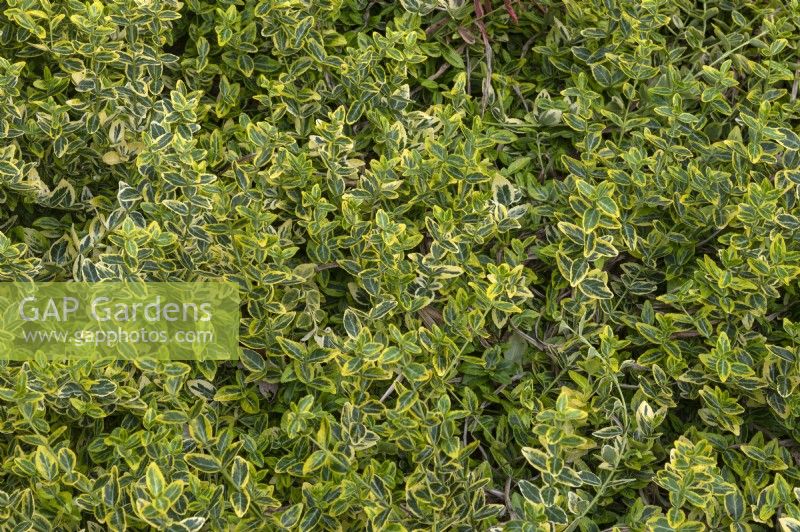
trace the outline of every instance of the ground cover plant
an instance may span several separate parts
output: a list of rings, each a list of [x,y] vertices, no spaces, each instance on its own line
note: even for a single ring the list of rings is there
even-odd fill
[[[0,280],[230,280],[240,284],[242,303],[239,362],[0,361],[0,530],[548,530],[800,530],[800,307],[799,4],[797,0],[750,2],[734,0],[404,0],[393,2],[361,0],[5,0],[0,3]]]

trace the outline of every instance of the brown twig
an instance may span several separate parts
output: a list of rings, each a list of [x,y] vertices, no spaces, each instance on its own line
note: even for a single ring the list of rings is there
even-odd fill
[[[257,153],[251,153],[246,155],[245,155],[227,163],[227,165],[222,168],[218,173],[223,173],[227,171],[232,168],[233,164],[239,164],[249,162],[253,160],[256,157]]]
[[[334,269],[339,267],[339,263],[335,261],[333,262],[318,264],[315,267],[315,271],[318,272],[330,269]]]
[[[429,305],[419,310],[418,314],[422,320],[425,324],[427,328],[432,329],[434,325],[438,326],[442,325],[444,321],[440,311],[434,307]]]
[[[434,74],[426,79],[429,81],[434,81],[443,74],[451,67],[450,63],[445,62]],[[456,51],[459,56],[462,53],[466,47],[466,44],[462,44]]]
[[[433,35],[440,29],[448,23],[451,19],[446,17],[441,20],[433,24],[426,29],[426,35],[429,39]]]
[[[680,331],[671,334],[669,338],[674,339],[693,338],[698,337],[703,335],[698,331]]]
[[[486,76],[483,83],[483,93],[481,110],[484,114],[488,103],[488,95],[491,89],[491,80],[493,72],[492,61],[493,57],[493,53],[486,28],[483,21],[484,11],[483,6],[479,0],[474,0],[474,8],[476,17],[475,22],[480,32],[484,45],[486,62],[487,64]]]
[[[629,362],[627,360],[624,367],[629,368],[634,371],[645,372],[650,372],[651,368],[647,366],[642,365],[632,361]]]
[[[377,0],[372,0],[367,6],[364,11],[365,12],[364,19],[364,23],[362,27],[362,31],[365,30],[370,20],[370,9],[375,5],[376,1]]]
[[[509,476],[505,484],[504,491],[504,500],[507,511],[510,517],[514,514],[511,504],[511,497],[510,493],[512,482],[512,478]]]
[[[403,377],[402,372],[394,380],[389,387],[381,397],[379,402],[383,403],[395,390],[397,384],[398,384],[402,381]]]
[[[768,321],[772,321],[782,315],[787,311],[794,307],[799,303],[795,302],[784,306],[778,310],[764,317]]]
[[[518,24],[519,20],[517,14],[514,9],[512,4],[512,0],[504,0],[504,5],[505,9],[511,18],[514,24]]]

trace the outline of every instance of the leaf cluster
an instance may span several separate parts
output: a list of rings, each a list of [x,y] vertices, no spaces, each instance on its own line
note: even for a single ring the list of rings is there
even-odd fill
[[[229,280],[239,284],[242,303],[239,362],[0,361],[0,528],[19,530],[485,530],[800,530],[800,293],[800,113],[798,60],[799,1],[578,0],[552,1],[184,0],[7,0],[0,4],[0,280]]]

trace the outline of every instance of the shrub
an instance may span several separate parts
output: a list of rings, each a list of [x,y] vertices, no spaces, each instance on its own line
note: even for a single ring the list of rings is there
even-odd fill
[[[462,530],[800,530],[800,396],[798,279],[800,275],[799,1],[645,0],[565,1],[169,0],[6,0],[0,20],[0,280],[230,280],[241,285],[240,362],[0,361],[0,521],[3,529]]]

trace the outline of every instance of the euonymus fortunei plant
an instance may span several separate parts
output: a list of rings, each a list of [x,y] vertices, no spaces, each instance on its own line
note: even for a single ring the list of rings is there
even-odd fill
[[[799,2],[792,0],[754,2],[713,0],[372,0],[6,0],[0,3],[0,281],[231,280],[241,287],[240,361],[191,363],[113,360],[0,362],[0,530],[452,530],[599,531],[800,530],[800,197]]]

